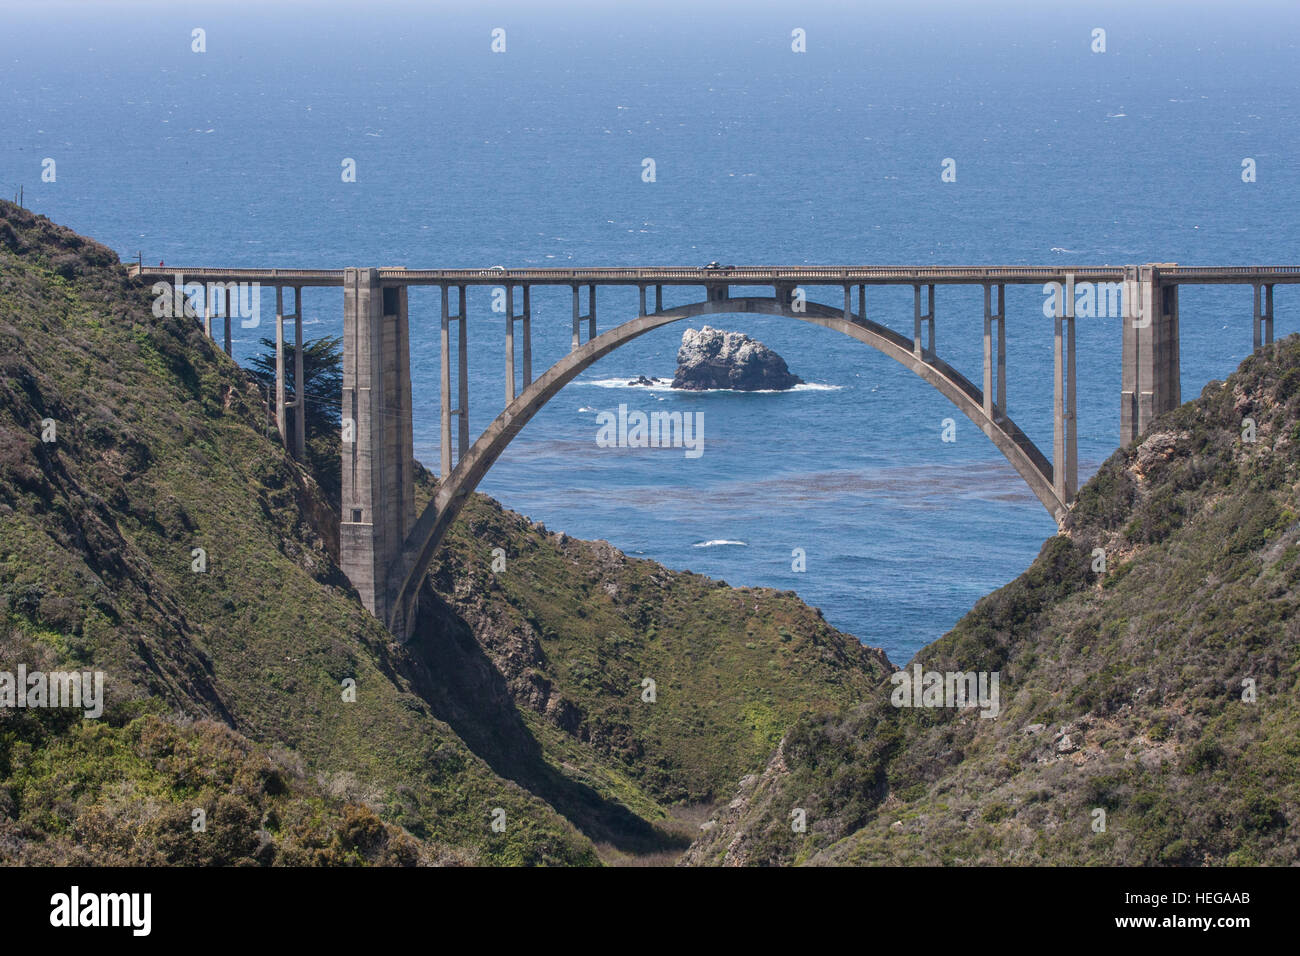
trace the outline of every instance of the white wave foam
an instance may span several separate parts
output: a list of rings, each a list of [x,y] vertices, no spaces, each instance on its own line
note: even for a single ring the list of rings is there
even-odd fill
[[[725,539],[716,539],[703,542],[695,542],[692,546],[698,548],[703,548],[719,546],[747,546],[747,543],[742,541]]]
[[[687,393],[736,392],[731,389],[674,389],[671,385],[672,377],[660,377],[660,384],[642,385],[631,384],[635,379],[624,377],[580,381],[573,384],[613,389],[626,389],[651,392],[663,392],[670,391]],[[839,391],[845,386],[820,383],[803,383],[788,389],[776,389],[752,390],[751,394],[775,394],[788,391]]]
[[[639,385],[629,384],[634,381],[634,377],[622,377],[581,381],[574,384],[589,385],[604,388],[627,388],[646,391],[665,391],[672,390],[671,386],[672,376],[665,378],[660,377],[660,384],[648,385]]]

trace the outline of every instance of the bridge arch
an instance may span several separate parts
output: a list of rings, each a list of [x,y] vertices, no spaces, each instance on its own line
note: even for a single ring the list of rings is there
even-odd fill
[[[994,406],[992,416],[985,415],[982,392],[962,374],[935,355],[916,356],[913,341],[884,326],[857,316],[846,320],[844,311],[807,300],[799,313],[775,297],[718,298],[642,315],[603,333],[566,355],[521,391],[476,440],[448,475],[443,476],[434,496],[414,524],[388,571],[389,607],[393,609],[392,629],[400,636],[408,631],[419,585],[437,549],[471,493],[516,435],[561,389],[598,360],[631,341],[662,326],[698,316],[734,313],[759,313],[801,320],[839,332],[866,344],[899,363],[932,385],[989,437],[1059,524],[1068,508],[1054,490],[1052,463],[1018,426]]]

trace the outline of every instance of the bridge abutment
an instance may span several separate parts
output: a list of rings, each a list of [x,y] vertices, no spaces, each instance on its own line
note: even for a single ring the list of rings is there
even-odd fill
[[[404,286],[382,286],[376,269],[346,269],[344,280],[344,328],[342,484],[343,504],[340,526],[341,565],[368,610],[404,638],[415,608],[395,608],[388,569],[400,555],[404,539],[414,523],[412,407],[409,361],[407,291]]]

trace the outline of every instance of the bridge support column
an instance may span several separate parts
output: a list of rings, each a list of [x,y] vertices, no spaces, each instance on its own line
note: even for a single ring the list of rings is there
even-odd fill
[[[643,316],[647,314],[647,303],[646,286],[643,284],[638,286],[639,294],[639,315]]]
[[[406,287],[381,287],[377,269],[346,269],[344,280],[343,418],[352,420],[351,440],[343,443],[343,510],[340,526],[342,568],[368,609],[402,638],[409,636],[415,607],[394,607],[388,574],[414,521],[411,394]]]
[[[532,382],[531,328],[530,285],[523,285],[523,311],[521,316],[523,336],[523,388],[527,388]]]
[[[928,284],[928,312],[923,314],[921,300],[921,284],[914,284],[914,354],[916,358],[926,361],[932,360],[935,356],[935,284]],[[928,346],[922,347],[922,323],[928,323]]]
[[[516,396],[514,353],[515,324],[521,321],[523,330],[522,349],[522,388],[526,389],[532,380],[531,369],[531,326],[530,287],[526,284],[522,286],[523,294],[523,312],[519,316],[514,313],[514,284],[506,284],[506,405],[510,404]]]
[[[1069,504],[1074,497],[1078,486],[1076,407],[1076,367],[1074,293],[1071,280],[1065,294],[1064,315],[1059,307],[1055,310],[1054,355],[1054,414],[1053,479],[1054,491],[1061,502]]]
[[[663,287],[661,284],[657,284],[655,288],[655,307],[656,313],[663,312]]]
[[[278,284],[275,289],[276,301],[275,332],[275,360],[276,364],[275,393],[275,411],[277,430],[283,442],[288,445],[288,432],[286,400],[284,337],[283,290]]]
[[[1255,349],[1259,349],[1263,345],[1273,344],[1273,320],[1274,316],[1273,305],[1273,284],[1262,284],[1256,283],[1253,288],[1254,296],[1253,343]]]
[[[505,339],[505,402],[507,406],[514,400],[516,388],[514,354],[514,329],[516,318],[514,314],[513,284],[506,284]]]
[[[210,297],[205,290],[204,301],[204,332],[206,337],[212,340],[212,327],[211,323],[212,313]]]
[[[1179,337],[1178,286],[1173,283],[1162,283],[1157,265],[1126,266],[1124,289],[1124,315],[1122,363],[1121,420],[1121,447],[1127,447],[1145,432],[1155,417],[1181,404]]]
[[[223,293],[224,297],[224,351],[228,356],[232,356],[232,314],[231,310],[232,302],[232,291],[228,284]]]
[[[998,421],[1005,417],[1006,387],[1005,285],[999,282],[996,286],[997,292],[997,309],[993,310],[992,301],[993,284],[984,284],[983,381],[983,407],[985,415],[991,420]],[[996,323],[996,347],[994,346],[993,327]]]
[[[859,306],[858,314],[859,320],[865,321],[866,317],[866,298],[865,300],[866,287],[865,283],[858,286]]]
[[[453,468],[451,419],[456,417],[458,428],[456,462],[465,456],[469,443],[466,305],[465,307],[465,286],[458,286],[459,301],[457,315],[450,312],[450,287],[445,285],[441,287],[441,340],[440,395],[441,421],[440,443],[441,461],[440,477],[445,480]],[[451,387],[450,322],[457,322],[457,404],[452,406]]]
[[[295,397],[293,401],[294,413],[294,455],[300,460],[305,459],[305,381],[304,370],[302,286],[295,287],[295,359],[294,364],[295,386]]]
[[[596,284],[588,284],[588,312],[586,316],[580,315],[580,307],[579,284],[572,284],[573,306],[572,346],[570,351],[575,351],[581,346],[581,323],[585,320],[588,325],[588,341],[596,337]]]

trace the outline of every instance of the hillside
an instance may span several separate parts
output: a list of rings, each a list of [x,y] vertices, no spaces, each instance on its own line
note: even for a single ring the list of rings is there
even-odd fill
[[[366,613],[337,567],[337,504],[321,491],[333,477],[292,461],[271,429],[259,388],[187,319],[154,318],[148,287],[129,279],[112,251],[7,203],[0,203],[0,669],[102,670],[109,700],[102,720],[82,720],[65,712],[0,709],[0,862],[586,864],[656,853],[668,859],[686,846],[690,808],[725,794],[738,775],[760,771],[773,747],[797,716],[858,700],[886,672],[884,657],[831,628],[791,593],[738,589],[550,532],[476,495],[431,571],[416,637],[400,646]],[[506,548],[510,570],[490,572],[490,548]],[[189,825],[194,808],[204,809],[210,826],[198,836]],[[658,684],[655,703],[640,700],[645,676]],[[190,569],[194,548],[207,552],[205,573]],[[505,831],[489,828],[494,808],[506,811]],[[45,421],[56,423],[57,441],[41,441]],[[343,700],[346,679],[356,680],[356,702]]]
[[[1066,533],[1050,539],[1026,574],[985,598],[948,633],[914,658],[927,671],[999,671],[1001,708],[997,717],[981,718],[975,709],[893,707],[888,679],[863,703],[800,721],[783,739],[762,774],[742,779],[735,800],[712,820],[683,862],[698,864],[1295,864],[1300,861],[1300,713],[1297,609],[1300,605],[1300,338],[1293,336],[1253,354],[1226,382],[1211,382],[1200,397],[1158,419],[1140,444],[1113,454],[1081,492]],[[790,823],[793,807],[806,811],[806,832],[795,833]],[[1242,439],[1247,417],[1257,423],[1256,441]],[[1093,572],[1095,548],[1105,550],[1105,571]]]

